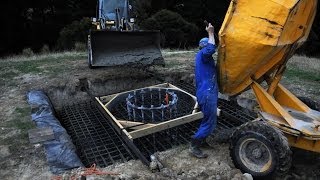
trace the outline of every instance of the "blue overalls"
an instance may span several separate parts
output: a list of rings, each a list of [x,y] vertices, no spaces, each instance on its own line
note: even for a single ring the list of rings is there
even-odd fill
[[[216,125],[217,118],[216,113],[217,115],[218,88],[216,73],[216,69],[214,61],[212,56],[215,52],[216,48],[215,45],[209,43],[197,53],[195,63],[195,71],[196,87],[197,89],[196,94],[197,100],[201,110],[204,115],[200,126],[198,130],[193,137],[195,139],[202,140],[209,136],[213,131]]]

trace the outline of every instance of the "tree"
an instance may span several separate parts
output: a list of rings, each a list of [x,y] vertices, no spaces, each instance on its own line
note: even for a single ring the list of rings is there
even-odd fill
[[[143,29],[153,30],[157,30],[156,29],[160,30],[163,36],[162,41],[164,46],[172,47],[185,48],[189,45],[193,44],[197,40],[196,39],[194,35],[198,33],[198,28],[193,24],[186,21],[182,16],[177,13],[167,10],[161,10],[140,24]]]
[[[79,21],[85,17],[94,17],[96,13],[97,0],[18,0],[14,1],[8,0],[2,0],[0,7],[0,16],[2,25],[0,29],[2,36],[0,36],[0,55],[21,52],[23,48],[31,47],[36,53],[45,44],[49,45],[51,50],[57,45],[61,30],[75,21]],[[160,0],[129,0],[134,9],[133,14],[136,17],[138,25],[143,24],[147,29],[154,28],[163,30],[163,40],[167,39],[166,45],[171,46],[197,45],[197,40],[206,35],[203,20],[207,20],[213,23],[217,32],[219,30],[230,2],[231,0]],[[318,13],[315,19],[310,38],[304,47],[300,49],[300,52],[310,54],[308,55],[320,54],[318,50],[320,46],[320,3],[318,3]],[[187,26],[176,28],[176,26],[169,28],[162,27],[163,23],[159,23],[153,16],[161,10],[166,9],[172,12],[178,13],[184,21]]]
[[[86,44],[88,32],[91,26],[91,19],[89,18],[84,18],[79,21],[74,21],[69,25],[68,25],[61,30],[59,38],[57,42],[58,49],[63,50],[67,50],[74,49],[76,43],[81,42]]]

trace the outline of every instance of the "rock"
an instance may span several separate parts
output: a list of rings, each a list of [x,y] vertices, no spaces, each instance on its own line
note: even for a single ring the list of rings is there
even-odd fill
[[[301,179],[301,178],[298,174],[294,173],[292,173],[292,176],[296,179]]]
[[[154,171],[163,169],[164,167],[160,161],[158,159],[156,154],[150,156],[151,161],[150,166],[149,165],[151,171]]]
[[[209,177],[209,176],[206,172],[202,171],[198,176],[197,178],[202,179],[208,179]]]
[[[96,179],[94,175],[89,175],[87,176],[83,179],[90,180],[95,180]],[[84,177],[83,175],[82,177]]]
[[[284,180],[288,180],[293,179],[293,176],[289,174],[290,175],[286,175],[283,179]]]
[[[133,173],[132,175],[131,173],[131,178],[134,179],[139,179],[140,177],[137,173]]]
[[[230,97],[229,96],[224,94],[218,93],[219,100],[220,99],[221,99],[229,101],[230,99]]]
[[[11,155],[9,148],[9,146],[3,145],[4,146],[0,146],[0,158],[4,158]]]
[[[253,180],[253,179],[252,175],[248,173],[244,173],[242,177],[242,180]]]
[[[149,169],[153,172],[157,170],[158,168],[158,166],[156,162],[155,161],[151,161],[149,167]]]
[[[240,173],[236,174],[235,174],[233,178],[230,180],[241,180],[243,175]]]
[[[257,101],[247,98],[239,97],[237,99],[237,104],[242,107],[251,111],[254,111],[255,109],[258,105]]]
[[[221,176],[220,175],[216,175],[216,180],[221,180]]]
[[[163,168],[160,173],[161,175],[165,177],[172,178],[174,177],[175,179],[177,176],[177,174],[171,169],[167,168]]]
[[[195,73],[194,75],[193,73],[189,75],[189,79],[194,79],[195,77]]]

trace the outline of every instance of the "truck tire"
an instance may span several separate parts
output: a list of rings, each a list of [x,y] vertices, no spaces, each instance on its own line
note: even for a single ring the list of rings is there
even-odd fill
[[[317,101],[310,99],[312,98],[304,97],[298,97],[299,101],[300,100],[310,108],[317,111],[320,111],[320,103],[316,102]]]
[[[253,121],[245,124],[236,129],[233,133],[231,139],[230,150],[230,154],[233,161],[236,167],[240,169],[242,172],[251,174],[255,178],[260,179],[269,178],[267,179],[285,175],[291,167],[292,153],[289,146],[288,142],[286,138],[281,131],[273,127],[267,123],[263,121]]]

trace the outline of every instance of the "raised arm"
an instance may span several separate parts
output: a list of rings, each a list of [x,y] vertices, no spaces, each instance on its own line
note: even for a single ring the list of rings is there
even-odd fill
[[[206,30],[208,33],[209,40],[208,41],[208,45],[201,50],[204,57],[208,58],[214,54],[216,50],[215,40],[214,33],[214,28],[210,22],[206,28]]]
[[[209,38],[208,43],[215,45],[214,29],[214,28],[210,22],[206,28],[206,30],[208,33]]]

